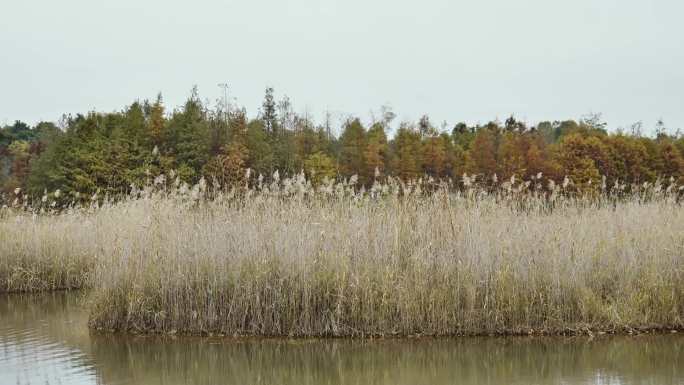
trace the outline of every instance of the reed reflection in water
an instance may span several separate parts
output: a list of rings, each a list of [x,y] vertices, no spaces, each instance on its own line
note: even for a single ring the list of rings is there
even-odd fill
[[[9,295],[0,297],[0,384],[302,384],[633,384],[684,384],[684,335],[678,334],[585,338],[487,338],[350,340],[269,340],[259,339],[139,337],[90,333],[86,326],[87,315],[82,310],[78,293],[56,293],[41,295]]]

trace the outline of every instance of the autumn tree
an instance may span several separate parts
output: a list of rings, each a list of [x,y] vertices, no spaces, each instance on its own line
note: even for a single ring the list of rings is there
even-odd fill
[[[542,175],[553,178],[556,174],[549,163],[545,152],[539,144],[532,142],[525,153],[525,161],[527,173],[524,178],[528,180],[533,176]]]
[[[684,173],[684,160],[679,150],[673,142],[672,138],[666,135],[662,135],[655,140],[651,140],[647,138],[639,138],[639,142],[643,145],[648,155],[646,162],[648,168],[652,175],[665,179],[673,178],[677,181]]]
[[[446,152],[446,164],[445,177],[450,178],[460,178],[466,170],[467,158],[467,152],[458,144],[454,143],[451,136],[445,132],[440,135],[444,144],[445,142]]]
[[[316,183],[327,177],[359,175],[359,181],[366,186],[374,182],[377,173],[409,180],[427,176],[438,178],[460,178],[463,173],[478,174],[482,180],[493,181],[495,173],[500,181],[515,175],[527,181],[540,174],[559,182],[566,176],[573,180],[576,191],[594,191],[605,176],[609,188],[616,179],[629,184],[674,178],[684,182],[684,137],[681,133],[669,134],[663,123],[656,138],[641,135],[640,126],[633,126],[632,135],[609,133],[600,115],[588,115],[579,120],[543,122],[532,128],[512,116],[501,123],[494,121],[476,127],[458,122],[449,133],[439,133],[426,114],[416,122],[403,122],[392,137],[390,123],[395,116],[388,108],[383,108],[381,116],[367,130],[358,119],[350,119],[343,124],[341,136],[335,135],[330,115],[319,127],[306,113],[302,116],[295,113],[288,98],[275,103],[272,88],[267,88],[260,113],[255,119],[248,119],[244,110],[236,109],[227,114],[222,110],[212,110],[201,104],[196,88],[184,105],[166,114],[160,95],[154,102],[135,102],[119,112],[66,115],[59,125],[42,122],[33,127],[18,121],[0,128],[0,188],[7,192],[16,185],[35,195],[59,189],[67,193],[118,195],[127,193],[131,187],[153,182],[154,176],[173,172],[186,182],[195,183],[202,176],[212,176],[226,185],[243,185],[247,167],[268,179],[276,169],[284,177],[303,171]]]
[[[446,176],[451,165],[449,163],[448,154],[449,138],[441,135],[437,135],[433,134],[424,138],[422,145],[422,171],[427,174],[437,178],[442,178]]]
[[[477,131],[470,148],[469,153],[468,163],[466,168],[469,174],[474,174],[481,175],[487,178],[491,178],[497,171],[498,166],[496,156],[497,150],[494,135],[491,129],[482,128]]]
[[[662,159],[662,167],[659,171],[659,175],[667,179],[670,177],[684,184],[684,157],[678,148],[670,141],[667,141],[659,144],[659,155]]]
[[[422,155],[421,140],[420,133],[408,124],[402,124],[399,129],[392,143],[392,170],[394,175],[406,181],[418,178],[422,171],[422,163],[421,159]]]
[[[246,179],[246,172],[248,161],[247,132],[247,122],[244,110],[239,110],[231,114],[230,125],[230,139],[228,144],[224,146],[221,152],[209,161],[205,167],[205,173],[216,180],[223,186],[241,186],[245,185]]]
[[[513,176],[520,178],[525,178],[527,171],[527,159],[526,148],[523,135],[518,134],[513,130],[517,127],[515,122],[511,123],[507,120],[507,130],[502,136],[502,140],[498,150],[498,175],[506,180]],[[511,129],[508,127],[514,127]]]
[[[386,169],[387,145],[387,137],[386,137],[384,125],[380,123],[376,123],[368,130],[367,137],[367,143],[364,151],[365,167],[363,174],[364,181],[371,184],[375,177],[376,171],[381,175],[385,173]]]
[[[340,161],[339,159],[340,171],[343,176],[347,177],[364,172],[365,168],[365,159],[364,152],[366,149],[366,133],[365,129],[358,118],[349,120],[345,125],[340,140],[341,144]]]
[[[600,186],[601,176],[594,160],[588,155],[587,151],[588,145],[585,138],[578,134],[571,134],[564,137],[559,144],[556,154],[557,161],[565,174],[573,183],[572,189],[581,192],[588,192],[593,191]]]
[[[8,145],[8,152],[11,158],[11,164],[10,173],[11,177],[4,187],[8,190],[12,190],[16,188],[25,188],[25,183],[28,175],[30,155],[29,150],[30,146],[28,142],[23,140],[17,140]]]
[[[337,170],[334,159],[322,152],[317,152],[308,156],[304,163],[304,167],[307,177],[311,180],[314,185],[320,185],[325,179],[334,180],[337,173]]]
[[[615,167],[615,177],[626,183],[630,184],[634,183],[639,184],[648,181],[653,181],[656,173],[648,169],[647,162],[649,157],[647,149],[638,138],[630,137],[623,135],[614,135],[606,139],[607,144],[610,148],[610,153],[612,162]]]

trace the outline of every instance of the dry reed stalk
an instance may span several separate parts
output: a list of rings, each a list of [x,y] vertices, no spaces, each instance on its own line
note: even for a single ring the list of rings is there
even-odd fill
[[[608,196],[580,197],[517,191],[512,187],[494,193],[475,188],[457,192],[442,187],[427,195],[420,184],[411,186],[392,183],[359,193],[348,185],[327,185],[315,190],[300,178],[245,191],[213,194],[212,199],[202,199],[206,186],[147,194],[98,208],[39,218],[15,215],[0,222],[1,245],[0,278],[5,288],[22,288],[5,277],[19,266],[50,267],[46,280],[51,288],[70,285],[62,270],[88,272],[72,284],[90,286],[90,324],[93,328],[141,333],[165,333],[288,336],[452,335],[500,333],[557,333],[586,330],[614,331],[635,328],[684,327],[684,212],[675,195],[660,189],[640,190],[618,199]]]

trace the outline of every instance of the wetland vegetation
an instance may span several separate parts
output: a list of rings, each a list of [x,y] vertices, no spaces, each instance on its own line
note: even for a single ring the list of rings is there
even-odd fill
[[[465,176],[468,187],[460,191],[444,183],[404,183],[395,178],[360,191],[353,181],[312,185],[303,175],[281,180],[275,174],[273,182],[252,187],[213,190],[203,179],[195,186],[159,177],[156,184],[117,201],[70,207],[40,214],[6,208],[0,226],[0,281],[3,291],[87,288],[91,327],[102,330],[148,333],[248,336],[436,336],[486,334],[587,333],[682,328],[684,309],[684,213],[676,184],[631,186],[624,194],[577,195],[569,190],[569,182],[549,187],[541,181],[508,181],[497,190],[483,189]]]
[[[586,333],[681,328],[684,323],[684,283],[683,136],[658,121],[655,137],[643,136],[641,125],[611,132],[596,113],[576,121],[525,123],[511,117],[504,122],[437,128],[426,115],[417,122],[392,123],[395,115],[385,107],[369,125],[354,117],[343,119],[337,129],[329,118],[319,125],[294,111],[287,97],[277,103],[269,87],[259,115],[249,120],[245,110],[222,103],[212,110],[194,92],[183,106],[167,114],[162,100],[135,102],[119,112],[66,116],[59,125],[39,122],[34,128],[20,122],[0,129],[0,292],[20,292],[86,288],[91,328],[138,333],[300,337],[439,336],[482,334]]]

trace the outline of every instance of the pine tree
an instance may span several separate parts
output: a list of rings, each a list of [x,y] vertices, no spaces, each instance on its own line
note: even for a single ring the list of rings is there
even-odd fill
[[[192,96],[187,100],[183,109],[174,113],[168,123],[167,134],[163,146],[168,149],[175,159],[175,168],[180,178],[185,181],[194,183],[200,178],[202,169],[210,157],[208,122],[205,109],[194,91]]]
[[[423,115],[420,119],[418,125],[418,130],[422,138],[429,137],[433,137],[438,135],[437,130],[432,125],[429,119],[429,115]]]

